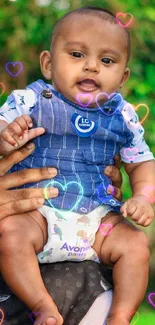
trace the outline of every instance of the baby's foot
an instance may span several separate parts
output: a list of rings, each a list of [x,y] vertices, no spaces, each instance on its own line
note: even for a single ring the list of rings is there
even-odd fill
[[[50,296],[49,296],[37,304],[33,310],[33,314],[36,315],[36,319],[34,323],[34,325],[62,325],[63,323],[63,319],[58,310],[56,305],[54,303]]]

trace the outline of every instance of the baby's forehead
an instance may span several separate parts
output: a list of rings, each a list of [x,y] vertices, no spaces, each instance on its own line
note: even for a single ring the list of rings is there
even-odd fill
[[[120,25],[111,22],[95,15],[85,15],[87,14],[79,15],[74,13],[58,23],[56,27],[53,32],[52,43],[52,49],[61,42],[66,43],[73,42],[77,40],[82,40],[85,45],[90,42],[90,40],[94,41],[100,45],[103,45],[106,40],[110,43],[118,47],[128,49],[128,43],[127,36],[123,29]]]

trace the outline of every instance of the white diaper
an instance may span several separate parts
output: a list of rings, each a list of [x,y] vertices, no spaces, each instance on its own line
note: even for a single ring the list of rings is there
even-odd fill
[[[95,239],[95,235],[100,225],[102,218],[106,216],[109,211],[112,211],[112,207],[107,205],[97,207],[97,208],[87,214],[81,214],[69,211],[55,210],[53,208],[44,205],[44,206],[38,209],[43,216],[47,219],[48,227],[48,240],[41,253],[38,254],[38,259],[40,263],[51,263],[68,260],[74,261],[93,260],[99,262],[98,257],[96,253],[91,247],[93,244]]]

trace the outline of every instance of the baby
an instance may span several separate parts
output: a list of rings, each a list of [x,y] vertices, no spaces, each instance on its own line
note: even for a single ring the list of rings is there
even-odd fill
[[[1,240],[0,238],[1,270],[2,274],[9,286],[19,298],[23,300],[36,316],[35,324],[48,325],[63,325],[63,320],[52,298],[48,293],[43,283],[39,269],[36,254],[40,262],[46,263],[68,260],[80,261],[89,259],[113,266],[114,294],[113,302],[107,322],[108,325],[128,325],[144,296],[148,280],[149,253],[145,235],[123,217],[130,216],[138,225],[147,226],[152,222],[154,215],[153,209],[144,190],[146,186],[155,186],[155,172],[154,159],[143,137],[144,131],[132,105],[126,102],[118,92],[127,80],[129,76],[129,69],[127,65],[130,54],[130,39],[128,31],[117,23],[114,15],[107,10],[94,7],[87,7],[74,10],[60,19],[54,28],[50,51],[43,51],[40,56],[40,63],[43,76],[48,80],[52,81],[52,85],[39,80],[27,86],[25,90],[14,90],[1,109],[0,134],[0,155],[6,156],[35,137],[36,150],[32,155],[11,169],[11,172],[26,168],[45,166],[55,166],[58,172],[54,180],[26,185],[33,187],[45,187],[45,202],[42,208],[36,211],[3,219],[0,224]],[[113,196],[107,194],[107,188],[110,183],[109,178],[102,174],[106,166],[114,163],[114,156],[119,152],[130,180],[133,196],[123,204],[116,201]],[[49,199],[49,189],[52,185],[60,190],[57,198]],[[11,232],[7,231],[7,225],[11,224]],[[45,314],[42,321],[39,312]]]

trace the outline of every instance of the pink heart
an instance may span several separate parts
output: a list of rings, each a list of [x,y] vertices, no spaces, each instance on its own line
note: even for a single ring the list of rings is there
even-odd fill
[[[0,86],[2,89],[0,96],[5,92],[5,87],[3,83],[0,83]]]
[[[78,96],[77,94],[76,99],[80,106],[84,107],[88,107],[92,102],[93,100],[93,95],[90,93],[82,94],[84,93],[78,93]],[[82,98],[83,100],[88,98],[89,100],[87,104],[84,104],[81,102]]]
[[[125,28],[129,26],[129,25],[133,19],[133,15],[131,13],[127,13],[119,12],[116,14],[116,19],[118,23],[119,25],[120,23],[120,26]],[[120,21],[119,18],[120,17],[122,16],[124,18],[126,18],[128,16],[129,17],[130,15],[130,20],[128,17],[129,20],[125,23],[127,24],[122,24],[124,23]]]
[[[135,159],[138,152],[138,149],[134,147],[135,148],[125,148],[124,151],[124,156],[128,159],[132,161]],[[133,155],[132,157],[130,153],[134,154]]]
[[[35,321],[35,325],[38,325],[36,324],[40,325],[42,322],[44,318],[44,314],[41,312],[31,312],[30,315],[30,317],[34,324]],[[40,314],[41,318],[39,318],[39,323],[36,323],[35,320]]]
[[[155,298],[155,293],[150,293],[148,297],[148,300],[150,304],[154,307],[155,307],[155,302],[152,301],[152,297],[154,296]]]
[[[111,233],[113,226],[114,225],[110,224],[106,223],[108,224],[104,223],[106,224],[102,223],[99,228],[99,231],[102,232],[103,235],[106,236],[107,236]],[[106,232],[105,232],[100,228],[108,228]]]
[[[145,195],[144,196],[148,198],[149,202],[153,204],[155,201],[155,195],[153,198],[153,193],[155,193],[155,186],[150,186],[148,185],[143,188],[143,192],[141,192]]]

